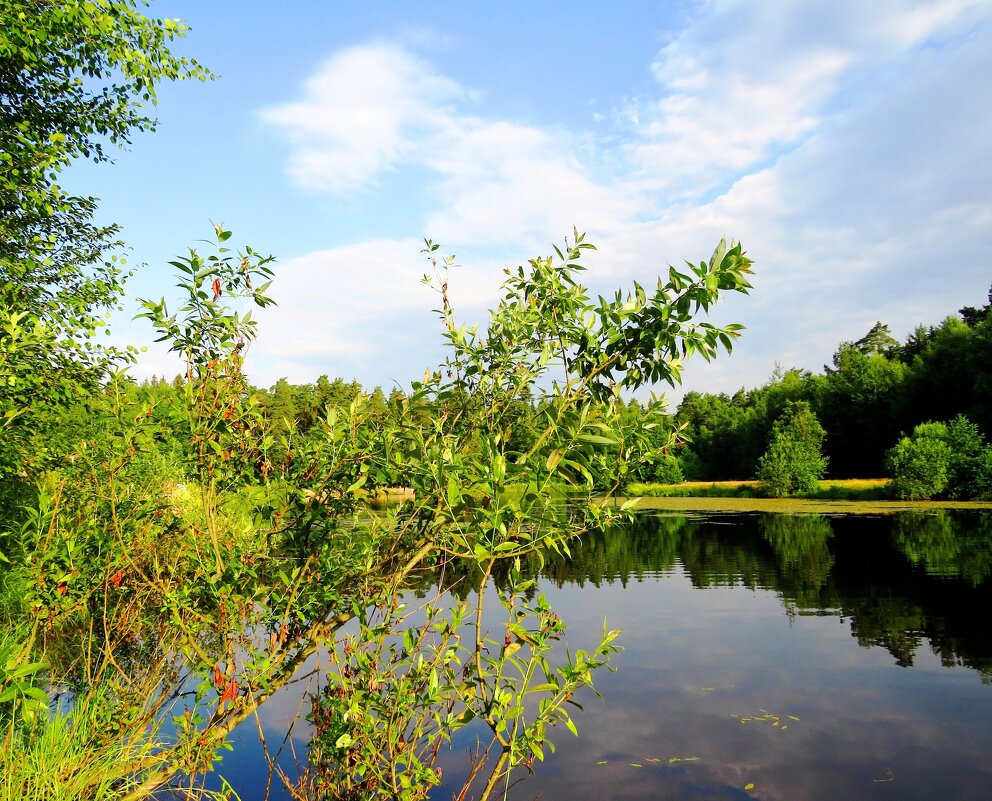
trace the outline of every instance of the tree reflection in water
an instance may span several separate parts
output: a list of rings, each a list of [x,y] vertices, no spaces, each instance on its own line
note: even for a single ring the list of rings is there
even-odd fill
[[[989,608],[992,593],[987,583],[992,567],[992,515],[938,510],[929,513],[902,512],[886,517],[763,514],[737,515],[645,515],[628,524],[586,535],[572,550],[572,558],[551,557],[540,573],[557,584],[622,584],[668,573],[681,566],[697,588],[741,586],[775,591],[791,614],[836,614],[850,620],[852,634],[864,647],[884,646],[900,665],[912,665],[917,650],[925,640],[945,665],[966,665],[992,678],[992,637],[980,611]]]

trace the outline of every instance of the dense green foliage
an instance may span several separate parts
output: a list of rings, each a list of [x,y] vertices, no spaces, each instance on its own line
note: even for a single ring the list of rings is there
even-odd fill
[[[264,394],[246,382],[241,361],[256,332],[248,307],[266,305],[271,260],[250,249],[230,250],[230,233],[218,227],[215,252],[176,259],[183,301],[173,313],[163,301],[143,301],[143,315],[186,364],[184,376],[140,385],[115,376],[87,397],[87,421],[68,432],[69,458],[26,477],[37,484],[37,502],[4,517],[0,531],[6,618],[17,624],[4,679],[6,742],[0,761],[23,764],[58,740],[94,769],[79,773],[80,794],[135,799],[202,775],[217,759],[228,735],[321,648],[331,650],[326,692],[314,700],[311,770],[294,789],[302,798],[422,798],[440,779],[433,760],[453,733],[476,720],[490,732],[492,761],[472,768],[482,796],[490,796],[512,770],[543,758],[553,726],[576,730],[566,704],[608,660],[616,633],[605,630],[598,648],[551,657],[565,625],[541,598],[530,598],[520,559],[567,552],[571,538],[626,513],[591,496],[597,484],[615,490],[624,470],[659,437],[669,446],[675,433],[664,418],[627,414],[618,387],[636,388],[650,376],[676,381],[688,350],[711,357],[738,332],[691,321],[726,289],[746,292],[749,263],[739,247],[723,247],[684,274],[673,270],[650,297],[639,288],[611,300],[590,298],[578,280],[583,236],[511,274],[485,332],[460,326],[447,299],[450,259],[438,263],[428,242],[450,359],[389,401],[340,382],[318,381],[319,392],[280,383]],[[397,600],[404,590],[423,586],[424,572],[439,577],[430,598],[414,615]],[[486,597],[506,608],[506,631],[499,637],[482,625]],[[411,490],[406,503],[380,508],[380,491],[399,482]],[[72,706],[44,716],[45,699],[61,687],[71,691]],[[75,725],[91,718],[116,721],[113,728]],[[357,637],[338,633],[354,619]],[[18,792],[34,793],[28,776]],[[628,352],[618,342],[642,343]]]
[[[180,305],[144,299],[139,315],[184,362],[181,376],[138,384],[116,369],[128,356],[93,343],[107,310],[118,305],[126,273],[115,257],[117,229],[94,224],[95,199],[70,197],[57,185],[60,172],[75,158],[108,159],[107,149],[156,124],[148,114],[157,82],[210,75],[168,48],[186,29],[176,21],[147,19],[133,0],[0,0],[0,372],[0,746],[4,798],[70,797],[132,801],[167,792],[206,796],[195,783],[216,764],[230,734],[322,650],[329,655],[322,693],[311,699],[310,769],[291,789],[299,799],[422,798],[441,781],[434,760],[456,731],[472,724],[489,739],[463,793],[491,797],[512,771],[543,759],[556,726],[576,731],[568,706],[609,660],[617,633],[607,629],[589,652],[556,648],[567,627],[535,589],[525,566],[569,555],[574,538],[627,518],[631,508],[602,503],[632,480],[675,480],[718,464],[720,430],[736,436],[739,425],[715,425],[702,395],[682,421],[694,439],[695,459],[676,457],[681,431],[656,400],[642,406],[623,397],[649,384],[679,382],[685,358],[729,352],[740,328],[696,321],[726,292],[747,293],[751,263],[739,245],[720,242],[710,258],[668,270],[654,286],[593,298],[581,282],[582,255],[592,247],[577,231],[551,254],[509,271],[497,304],[483,328],[461,325],[447,295],[455,264],[427,240],[428,286],[436,291],[448,359],[390,398],[339,379],[295,386],[282,379],[266,392],[250,385],[242,368],[257,329],[251,310],[268,306],[274,259],[250,248],[232,249],[230,232],[216,226],[213,249],[176,258]],[[742,460],[793,442],[806,450],[790,463],[789,491],[817,471],[820,408],[803,394],[809,377],[790,373],[753,408],[745,396]],[[847,347],[835,362],[835,396],[863,394],[865,410],[901,385],[879,335]],[[948,484],[964,494],[989,471],[977,432],[964,423],[946,427],[948,441],[980,445],[948,468]],[[954,331],[955,343],[987,334],[988,310]],[[913,359],[945,351],[934,332]],[[482,622],[486,603],[504,613],[496,630]],[[801,542],[817,549],[826,535],[812,524]],[[403,501],[383,506],[383,495],[404,487]],[[402,602],[414,590],[424,597],[415,610]],[[967,411],[984,431],[981,404]]]
[[[684,349],[713,350],[736,332],[669,321],[664,309],[689,297],[689,311],[713,302],[722,286],[745,290],[749,263],[738,248],[720,248],[688,276],[673,271],[652,298],[640,292],[593,302],[575,279],[586,244],[580,235],[554,259],[537,259],[511,276],[485,333],[458,325],[446,297],[448,270],[436,266],[450,360],[386,404],[338,383],[318,382],[325,393],[323,413],[303,420],[293,391],[283,381],[265,395],[250,388],[241,372],[242,356],[255,334],[254,322],[241,304],[265,305],[270,260],[249,249],[230,251],[227,232],[218,228],[216,253],[176,260],[185,303],[173,314],[162,301],[144,301],[144,314],[186,362],[186,374],[172,383],[113,381],[92,399],[98,435],[77,443],[71,460],[44,479],[37,508],[2,536],[12,617],[25,623],[28,633],[12,662],[45,665],[48,684],[72,687],[81,703],[128,716],[122,736],[148,730],[172,714],[178,732],[145,750],[139,764],[124,759],[110,780],[136,799],[178,775],[195,775],[208,767],[230,730],[276,689],[320,646],[333,649],[328,693],[316,701],[313,771],[299,792],[346,798],[357,793],[416,798],[438,782],[432,760],[452,732],[478,718],[490,728],[497,757],[482,783],[486,795],[515,767],[542,758],[549,727],[575,728],[563,704],[606,662],[614,634],[606,631],[600,648],[553,665],[547,655],[564,628],[545,603],[520,603],[529,583],[513,565],[524,555],[566,551],[570,537],[619,513],[588,499],[606,457],[621,466],[643,447],[647,416],[625,417],[614,385],[637,386],[648,374],[677,379]],[[427,608],[427,628],[395,600],[414,569],[450,569],[454,559],[474,563],[475,592],[453,606],[438,595]],[[489,639],[480,622],[488,578],[501,563],[510,565],[497,596],[508,612],[506,639]],[[410,502],[379,511],[376,494],[399,478],[414,491]],[[653,326],[656,351],[627,353],[612,343],[632,340]],[[27,748],[36,744],[23,699],[10,712],[26,726]],[[553,500],[562,487],[586,493],[566,506]],[[357,617],[356,638],[334,639],[339,627]],[[541,706],[530,716],[519,699],[532,695]],[[199,684],[194,699],[183,700],[189,683]]]
[[[155,129],[155,120],[149,114],[159,82],[209,75],[197,63],[171,54],[169,44],[186,33],[185,25],[173,20],[151,20],[140,13],[136,0],[59,0],[0,0],[0,203],[0,453],[0,475],[17,473],[66,453],[65,426],[58,408],[85,400],[111,368],[126,362],[129,354],[102,347],[95,337],[105,326],[104,313],[117,307],[126,277],[117,228],[95,223],[96,198],[71,196],[58,183],[61,172],[77,157],[106,162],[111,148],[128,143],[134,132]]]
[[[780,417],[773,424],[768,448],[759,460],[757,474],[765,493],[771,497],[784,497],[792,495],[808,495],[814,491],[826,468],[826,461],[822,455],[822,446],[825,433],[806,401],[788,402]]]
[[[859,341],[842,343],[822,375],[796,369],[777,370],[763,387],[726,394],[687,393],[678,409],[675,420],[684,428],[687,444],[676,451],[688,480],[745,480],[756,475],[760,459],[768,448],[774,423],[790,402],[806,402],[825,430],[824,450],[830,476],[840,478],[881,476],[886,472],[886,452],[918,425],[929,421],[946,421],[963,414],[987,439],[992,433],[992,304],[978,308],[966,307],[934,328],[917,327],[900,345],[879,322]],[[962,486],[953,497],[975,497],[984,494],[976,485],[969,491]]]
[[[947,427],[942,423],[924,423],[915,427],[911,437],[903,437],[888,454],[888,469],[893,477],[893,489],[897,497],[905,499],[926,499],[944,492],[948,484],[950,464],[954,454],[947,440]]]
[[[992,485],[988,468],[992,461],[992,446],[986,446],[979,428],[960,415],[948,423],[928,422],[916,426],[910,436],[901,438],[887,454],[887,465],[892,478],[892,486],[895,496],[904,499],[927,499],[939,496],[955,499],[992,497]]]

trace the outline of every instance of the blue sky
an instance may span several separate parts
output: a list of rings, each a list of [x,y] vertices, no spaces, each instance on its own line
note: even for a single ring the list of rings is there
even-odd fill
[[[211,233],[210,220],[223,222],[241,242],[278,257],[275,310],[267,311],[249,358],[249,376],[262,386],[284,376],[297,383],[327,374],[387,388],[406,384],[442,359],[432,292],[421,284],[424,236],[459,256],[452,294],[466,321],[483,320],[504,268],[547,253],[577,226],[598,246],[585,277],[598,293],[638,280],[650,286],[667,265],[706,258],[723,235],[742,241],[757,268],[752,295],[720,304],[712,319],[748,325],[734,356],[687,368],[684,390],[727,391],[763,384],[776,365],[820,370],[841,340],[857,340],[879,319],[901,339],[919,322],[934,324],[961,306],[984,304],[992,272],[992,116],[992,0],[803,0],[596,3],[312,2],[275,3],[159,0],[150,14],[185,19],[193,30],[179,48],[219,74],[215,82],[174,84],[160,89],[159,131],[138,136],[113,165],[77,165],[68,176],[69,188],[102,197],[101,218],[119,222],[141,268],[131,284],[131,296],[169,296],[174,277],[167,261]],[[150,346],[134,374],[177,372],[165,351]],[[153,338],[143,323],[127,321],[134,309],[113,327],[117,339],[145,344]]]

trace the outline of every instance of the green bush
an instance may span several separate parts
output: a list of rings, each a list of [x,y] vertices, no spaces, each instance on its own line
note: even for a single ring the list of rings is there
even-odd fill
[[[685,481],[696,481],[704,479],[705,467],[700,458],[696,453],[689,448],[682,448],[677,458],[679,462],[681,471]]]
[[[947,440],[952,452],[952,458],[949,470],[949,478],[946,496],[952,499],[966,499],[982,497],[989,495],[990,485],[988,479],[982,480],[981,462],[988,458],[983,436],[978,426],[970,422],[964,415],[959,415],[947,423]]]
[[[825,432],[806,401],[787,404],[781,416],[775,421],[768,448],[759,461],[757,477],[762,483],[762,489],[769,497],[781,497],[810,494],[818,489],[818,482],[825,472],[827,460],[821,453]]]
[[[910,437],[903,437],[887,454],[886,465],[892,479],[891,488],[896,497],[903,499],[921,500],[941,496],[956,500],[986,498],[992,496],[992,447],[985,445],[983,436],[978,427],[961,414],[949,422],[929,422],[918,425]]]
[[[986,446],[975,460],[974,465],[974,479],[975,499],[988,500],[992,499],[992,446]]]
[[[684,481],[682,469],[678,459],[672,455],[662,454],[655,458],[644,470],[644,478],[649,482],[664,484],[678,484]]]
[[[895,497],[906,500],[926,500],[938,495],[947,489],[950,480],[953,451],[948,441],[947,425],[930,422],[917,425],[911,437],[903,437],[886,455],[886,466],[892,479],[891,488]]]

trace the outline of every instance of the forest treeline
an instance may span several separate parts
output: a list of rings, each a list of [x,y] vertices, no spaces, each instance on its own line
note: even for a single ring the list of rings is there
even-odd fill
[[[889,476],[892,469],[885,459],[897,443],[921,424],[964,416],[987,441],[992,433],[992,289],[988,305],[962,308],[935,327],[918,326],[901,344],[891,336],[888,326],[879,321],[861,340],[841,343],[822,373],[778,367],[766,385],[730,395],[688,391],[673,417],[679,440],[672,446],[671,424],[636,399],[620,403],[619,415],[644,438],[640,449],[628,450],[626,460],[620,461],[617,448],[604,444],[596,456],[595,482],[603,488],[637,482],[677,483],[682,480],[711,481],[752,479],[758,474],[762,456],[768,451],[776,421],[797,404],[806,404],[823,429],[822,450],[829,478]],[[260,409],[275,433],[263,469],[280,472],[293,455],[294,445],[319,435],[321,422],[331,409],[345,410],[359,398],[368,415],[382,424],[411,412],[410,402],[398,387],[385,394],[381,387],[365,388],[358,380],[322,375],[315,382],[294,384],[284,377],[269,387],[253,390]],[[184,387],[183,377],[159,378],[123,382],[132,403],[142,405],[161,423],[156,447],[163,462],[181,463],[180,452],[189,446],[188,432],[162,411],[170,407],[169,398]],[[526,424],[543,401],[525,396],[514,399],[505,415],[513,452],[524,453],[535,444],[540,432],[536,426]],[[389,478],[394,485],[405,485],[407,477],[399,473]]]
[[[841,343],[821,374],[803,369],[777,369],[763,387],[740,390],[732,395],[690,391],[685,395],[674,416],[687,442],[675,451],[686,480],[733,480],[754,478],[774,425],[790,403],[806,402],[824,429],[823,452],[827,460],[826,475],[833,478],[876,477],[887,475],[886,453],[919,425],[930,421],[950,421],[962,414],[988,440],[992,434],[992,290],[988,304],[980,307],[964,307],[935,327],[919,326],[901,343],[892,337],[888,326],[879,321],[860,340]]]
[[[185,466],[195,459],[196,445],[188,415],[176,413],[190,387],[186,376],[155,376],[139,380],[123,374],[94,393],[39,420],[36,415],[32,435],[10,440],[0,463],[10,479],[5,489],[17,488],[16,473],[26,474],[30,467],[63,463],[80,441],[98,438],[107,431],[107,420],[120,407],[137,410],[146,435],[142,442],[141,460],[161,477],[180,484],[191,478]],[[464,398],[452,398],[446,413],[394,386],[387,395],[381,387],[365,388],[358,380],[322,375],[314,382],[293,384],[285,376],[267,388],[249,386],[246,390],[268,433],[252,469],[259,481],[291,474],[294,460],[325,437],[327,417],[345,414],[357,403],[367,424],[382,429],[439,415],[455,417]],[[595,405],[601,407],[600,413],[618,415],[628,434],[628,441],[599,442],[589,456],[588,480],[602,490],[636,481],[678,481],[678,463],[669,453],[672,443],[671,419],[656,409],[632,400],[628,404],[615,398]],[[526,392],[504,401],[498,432],[464,426],[463,435],[480,447],[484,437],[494,434],[504,439],[509,453],[519,456],[538,445],[543,431],[541,424],[554,409],[548,397]],[[377,483],[395,487],[409,487],[413,478],[400,467],[395,467]]]

